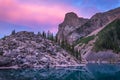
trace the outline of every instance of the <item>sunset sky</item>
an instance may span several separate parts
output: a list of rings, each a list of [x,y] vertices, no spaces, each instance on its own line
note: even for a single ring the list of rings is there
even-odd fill
[[[0,37],[1,37],[5,35],[9,35],[11,32],[11,31],[15,29],[17,31],[35,31],[33,32],[44,31],[42,30],[46,31],[50,30],[51,32],[56,33],[58,28],[58,25],[63,21],[65,14],[69,12],[73,12],[77,13],[78,16],[81,17],[89,18],[94,14],[98,12],[102,12],[119,7],[120,7],[120,0],[0,0]]]

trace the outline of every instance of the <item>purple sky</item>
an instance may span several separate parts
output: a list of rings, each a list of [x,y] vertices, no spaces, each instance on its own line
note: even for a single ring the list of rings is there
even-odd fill
[[[64,15],[68,12],[73,12],[77,13],[78,16],[82,17],[89,18],[94,14],[98,12],[102,12],[115,8],[120,7],[120,0],[0,0],[0,37],[10,34],[12,30],[21,31],[25,30],[28,31],[35,31],[33,32],[44,31],[42,30],[46,31],[50,30],[51,32],[56,33],[58,28],[58,25],[63,21],[64,17]]]

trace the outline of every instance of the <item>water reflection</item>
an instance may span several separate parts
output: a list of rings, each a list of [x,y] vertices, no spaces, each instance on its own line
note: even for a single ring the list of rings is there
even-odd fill
[[[112,65],[110,64],[100,64],[102,65],[94,64],[87,64],[86,66],[82,67],[74,67],[60,68],[42,69],[26,69],[10,70],[0,70],[0,80],[120,80],[120,66],[117,64]]]
[[[95,80],[120,80],[120,65],[118,64],[103,64],[99,65],[97,64],[89,64],[88,63],[87,68],[91,73],[92,71],[92,73],[94,76]]]

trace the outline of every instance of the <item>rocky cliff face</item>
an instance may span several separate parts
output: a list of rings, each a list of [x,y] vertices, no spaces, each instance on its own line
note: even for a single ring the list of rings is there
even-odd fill
[[[42,37],[42,36],[34,34],[35,33],[31,32],[21,31],[23,32],[14,33],[16,34],[5,37],[2,39],[0,39],[0,66],[10,66],[25,67],[23,68],[28,67],[44,67],[49,66],[66,65],[73,65],[77,64],[77,63],[74,58],[71,57],[66,51],[61,48],[55,43]]]
[[[84,21],[81,24],[79,21],[75,21],[73,17],[69,16],[71,18],[68,18],[69,20],[66,19],[66,16],[64,22],[61,24],[60,23],[58,34],[57,33],[58,40],[68,40],[66,41],[70,44],[73,44],[75,51],[76,51],[80,54],[81,54],[83,62],[84,60],[91,61],[114,61],[119,61],[119,56],[120,51],[119,47],[120,47],[119,41],[120,41],[119,37],[119,33],[120,19],[120,8],[118,8],[105,12],[101,13],[97,13],[94,15],[88,20],[88,19]],[[70,22],[69,25],[74,25],[77,27],[72,27],[72,30],[70,27],[66,26],[68,23],[65,23],[67,21],[71,20],[70,21],[74,20],[72,21],[74,22]],[[75,20],[77,18],[76,16]],[[68,31],[69,33],[69,34],[67,33]],[[79,23],[74,23],[77,22]],[[63,23],[64,23],[64,27],[63,24]],[[77,57],[79,57],[78,55]],[[95,50],[96,49],[98,50]]]
[[[57,36],[58,36],[58,40],[61,40],[61,38],[67,39],[68,43],[73,43],[71,42],[75,41],[80,38],[86,36],[99,28],[103,27],[105,25],[111,21],[113,20],[120,15],[120,8],[116,8],[118,9],[111,10],[107,12],[102,13],[98,13],[92,16],[89,20],[87,19],[88,20],[80,19],[82,20],[78,19],[81,21],[74,20],[78,17],[75,18],[74,16],[74,18],[70,16],[68,17],[70,17],[69,20],[72,21],[73,19],[74,24],[73,23],[71,24],[76,26],[77,27],[69,27],[72,25],[68,26],[64,26],[67,25],[69,24],[64,22],[68,21],[67,20],[66,17],[63,23],[62,24],[64,23],[64,25],[61,25],[60,23],[59,30]],[[67,31],[66,29],[67,27]]]
[[[75,30],[88,21],[88,19],[80,18],[77,16],[78,15],[72,12],[69,12],[71,13],[67,13],[65,16],[65,18],[63,22],[64,23],[59,24],[59,29],[57,35],[57,37],[60,42],[64,40],[64,41],[67,40],[68,40],[69,35]]]

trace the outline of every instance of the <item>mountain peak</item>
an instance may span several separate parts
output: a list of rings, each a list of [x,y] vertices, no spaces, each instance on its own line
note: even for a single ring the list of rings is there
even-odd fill
[[[68,12],[70,13],[66,13],[65,16],[62,26],[65,25],[63,26],[69,25],[74,26],[76,23],[78,26],[79,21],[79,17],[77,16],[78,15],[73,12]]]
[[[78,18],[77,14],[73,12],[70,12],[65,14],[65,20],[64,18],[65,22],[67,20],[72,20],[74,18]]]
[[[72,32],[80,26],[87,22],[89,20],[87,19],[81,18],[77,16],[77,14],[73,12],[68,12],[70,13],[66,13],[64,20],[60,25],[59,23],[59,29],[57,35],[58,40],[62,41],[65,40],[66,37]]]

